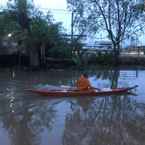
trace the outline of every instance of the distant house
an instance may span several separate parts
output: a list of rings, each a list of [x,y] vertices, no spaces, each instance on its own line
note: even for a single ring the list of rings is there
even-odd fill
[[[123,49],[122,48],[121,55],[130,55],[134,56],[137,55],[144,56],[145,54],[145,46],[135,46],[131,45],[127,47]]]
[[[112,49],[112,42],[108,40],[109,41],[105,40],[107,41],[103,40],[105,41],[97,41],[96,44],[99,48],[105,49],[109,50],[107,49]]]
[[[135,0],[135,8],[138,9],[145,9],[145,0]]]
[[[111,41],[96,41],[95,44],[91,45],[88,44],[83,47],[84,49],[97,50],[112,50],[112,45]]]
[[[141,4],[145,4],[145,0],[135,0],[135,4],[138,4],[136,5]]]

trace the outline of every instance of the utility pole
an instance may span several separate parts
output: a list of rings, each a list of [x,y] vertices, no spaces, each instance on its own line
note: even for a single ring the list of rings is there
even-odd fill
[[[74,9],[71,14],[71,41],[72,51],[74,46],[73,42],[74,36],[73,38],[74,34]]]

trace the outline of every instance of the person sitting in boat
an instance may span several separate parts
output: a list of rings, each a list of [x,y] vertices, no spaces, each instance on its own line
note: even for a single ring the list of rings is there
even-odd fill
[[[77,89],[85,91],[83,90],[94,90],[95,89],[100,90],[100,89],[92,87],[90,82],[88,78],[88,76],[85,72],[84,75],[83,73],[77,81],[76,85]]]

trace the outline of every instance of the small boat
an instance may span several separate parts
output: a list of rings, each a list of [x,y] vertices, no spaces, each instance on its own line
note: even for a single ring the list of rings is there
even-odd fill
[[[81,97],[86,96],[98,96],[113,95],[117,95],[131,93],[131,90],[137,88],[135,87],[139,87],[136,85],[132,87],[120,88],[111,89],[105,88],[100,90],[100,91],[93,89],[95,90],[88,90],[84,91],[76,90],[75,88],[65,87],[53,87],[55,88],[51,87],[50,88],[48,87],[31,89],[27,90],[33,93],[38,94],[42,96],[55,97],[76,97],[83,96]]]

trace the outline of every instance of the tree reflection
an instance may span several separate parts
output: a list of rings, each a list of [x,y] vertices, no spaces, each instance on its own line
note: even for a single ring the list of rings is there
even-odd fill
[[[39,99],[34,101],[35,100],[22,100],[24,99],[17,101],[15,100],[14,110],[16,111],[11,111],[12,108],[10,108],[8,103],[3,109],[5,108],[4,112],[7,112],[7,114],[3,114],[3,116],[1,116],[1,121],[3,122],[4,128],[6,128],[9,133],[9,138],[11,139],[11,143],[15,145],[39,145],[41,140],[41,134],[44,128],[48,130],[51,130],[53,126],[55,116],[56,112],[55,109],[55,105],[57,105],[57,101],[55,104],[53,103],[41,100],[41,102]]]
[[[117,88],[118,86],[118,80],[120,76],[120,70],[117,68],[113,69],[107,70],[100,70],[96,71],[96,78],[98,79],[105,80],[109,80],[110,82],[110,88]]]
[[[75,104],[73,109],[71,113],[67,115],[66,119],[63,144],[66,145],[108,145],[106,144],[113,145],[143,145],[145,141],[145,127],[144,123],[145,119],[145,105],[139,107],[139,105],[135,100],[131,100],[130,97],[132,96],[115,96],[116,98],[116,103],[112,97],[100,98],[99,98],[95,100],[92,100],[91,104],[89,101],[89,105],[87,110],[85,107],[85,112],[83,108],[79,103]]]

